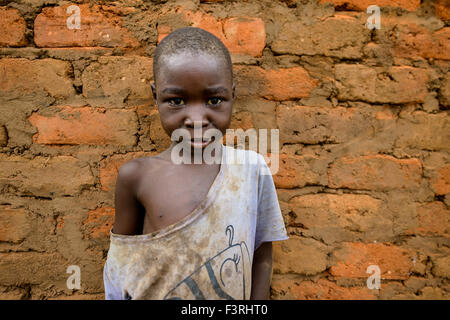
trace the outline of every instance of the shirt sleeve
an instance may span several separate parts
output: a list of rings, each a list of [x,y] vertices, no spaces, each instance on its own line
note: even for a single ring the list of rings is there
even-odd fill
[[[258,195],[257,219],[255,241],[255,250],[264,242],[270,242],[274,241],[287,240],[288,238],[277,195],[276,190],[270,170],[265,161],[262,155],[258,154],[259,170]]]

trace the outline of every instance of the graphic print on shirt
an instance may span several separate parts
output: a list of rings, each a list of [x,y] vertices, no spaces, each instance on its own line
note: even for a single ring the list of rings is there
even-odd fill
[[[249,296],[249,288],[248,284],[250,279],[246,278],[246,268],[250,268],[250,255],[245,241],[233,244],[234,232],[234,226],[228,225],[225,231],[229,239],[228,247],[209,259],[192,273],[179,283],[165,295],[164,300],[181,300],[183,296],[187,299],[205,300],[204,292],[210,292],[212,288],[217,296],[216,299],[234,300],[237,299],[242,300]]]

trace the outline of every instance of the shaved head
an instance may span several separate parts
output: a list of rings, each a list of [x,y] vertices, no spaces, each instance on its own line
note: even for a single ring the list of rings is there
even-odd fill
[[[225,45],[215,36],[209,32],[199,28],[193,27],[183,27],[172,32],[161,41],[155,50],[153,64],[154,79],[156,83],[163,62],[165,58],[182,53],[185,54],[190,54],[194,56],[203,55],[208,55],[224,63],[232,81],[233,78],[232,63],[229,52]]]

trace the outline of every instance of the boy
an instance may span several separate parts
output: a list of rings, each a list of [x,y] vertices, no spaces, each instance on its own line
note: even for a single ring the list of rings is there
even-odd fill
[[[230,124],[235,92],[231,59],[228,51],[220,40],[208,32],[198,28],[188,27],[176,30],[163,39],[155,51],[153,93],[159,112],[162,126],[173,142],[169,148],[155,157],[135,159],[124,164],[120,169],[116,183],[115,198],[116,213],[114,226],[110,233],[111,243],[104,269],[105,299],[268,299],[272,272],[272,241],[288,239],[281,214],[273,181],[263,157],[253,151],[237,150],[208,137],[205,131],[214,129],[223,135]],[[174,163],[174,150],[181,142],[189,147],[191,156],[204,153],[211,146],[216,146],[212,153],[220,163]],[[178,129],[189,133],[191,138],[181,141],[173,138]],[[248,154],[258,161],[253,164],[242,161]],[[238,165],[231,163],[231,157],[240,161]]]

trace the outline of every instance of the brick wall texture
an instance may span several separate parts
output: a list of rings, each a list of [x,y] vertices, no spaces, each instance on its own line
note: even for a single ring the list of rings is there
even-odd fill
[[[157,42],[173,30],[185,26],[197,26],[212,32],[225,43],[232,55],[238,95],[233,112],[232,128],[280,129],[280,169],[274,177],[290,240],[274,244],[274,271],[271,290],[271,299],[450,299],[450,117],[450,6],[447,0],[262,0],[169,1],[159,0],[83,1],[0,1],[0,299],[104,299],[102,271],[109,245],[109,233],[114,221],[114,192],[116,176],[121,165],[132,158],[155,155],[169,145],[151,96],[152,58]],[[73,290],[66,287],[68,265],[79,265],[81,272],[81,289]],[[379,5],[381,14],[381,28],[371,30],[366,25],[369,5]],[[369,265],[377,265],[381,273],[381,289],[370,289],[367,284]],[[80,15],[80,29],[73,29],[73,12],[66,12],[69,5],[77,5]]]

